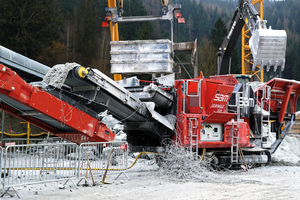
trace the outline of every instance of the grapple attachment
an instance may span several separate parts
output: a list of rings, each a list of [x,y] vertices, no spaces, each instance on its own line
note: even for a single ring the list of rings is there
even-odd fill
[[[270,67],[270,66],[274,66],[274,71],[276,71],[278,66],[281,66],[281,71],[283,71],[285,66],[285,60],[287,40],[287,35],[285,30],[260,29],[254,31],[251,38],[250,37],[249,45],[252,52],[253,58],[253,64],[252,69],[254,72],[256,65],[263,67],[263,66],[267,66],[267,71],[269,71]]]

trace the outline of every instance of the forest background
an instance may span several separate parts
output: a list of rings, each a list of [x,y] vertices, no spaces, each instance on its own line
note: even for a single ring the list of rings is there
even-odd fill
[[[69,62],[76,62],[84,66],[98,69],[112,77],[110,73],[110,35],[109,28],[103,28],[102,23],[106,15],[105,9],[108,5],[108,0],[0,0],[0,45],[8,48],[51,67],[57,64]],[[221,44],[229,26],[233,14],[238,2],[237,0],[192,0],[170,0],[170,3],[180,3],[182,7],[181,12],[186,22],[185,24],[174,23],[174,42],[181,42],[194,41],[197,37],[198,45],[199,71],[203,71],[206,77],[215,73],[217,49]],[[300,80],[300,56],[297,55],[300,49],[300,0],[272,1],[264,0],[264,18],[268,21],[267,25],[275,29],[282,29],[286,30],[288,38],[286,61],[286,69],[280,74],[279,70],[271,75],[291,79]],[[147,22],[119,23],[120,40],[161,39],[170,39],[170,27],[169,22],[161,21],[159,22]],[[124,0],[124,16],[155,15],[162,15],[162,7],[159,0]],[[241,73],[241,43],[239,38],[232,60],[232,73]],[[180,78],[188,78],[183,69]],[[186,66],[187,70],[192,74],[191,66]],[[265,76],[265,82],[273,77]]]
[[[85,67],[97,68],[108,76],[113,77],[110,73],[110,35],[109,28],[101,27],[106,15],[105,9],[108,5],[108,0],[0,0],[0,45],[12,50],[51,67],[57,64],[69,62],[76,62]],[[215,74],[217,58],[216,53],[224,38],[237,5],[238,0],[170,0],[169,3],[180,3],[182,7],[180,12],[185,19],[185,24],[174,23],[174,42],[185,42],[194,41],[197,37],[198,45],[198,55],[199,71],[203,71],[205,77]],[[300,0],[272,1],[264,0],[264,19],[268,20],[267,27],[271,26],[273,29],[286,30],[288,39],[287,43],[286,66],[283,72],[278,71],[265,75],[265,82],[275,76],[290,79],[300,80],[300,31]],[[170,39],[170,23],[166,21],[152,22],[119,23],[120,40],[165,39]],[[159,0],[124,0],[124,16],[158,15],[162,15],[162,7]],[[241,73],[241,43],[239,39],[232,57],[232,73]],[[186,72],[182,69],[177,78],[189,78]],[[189,74],[193,74],[192,66],[185,66]]]

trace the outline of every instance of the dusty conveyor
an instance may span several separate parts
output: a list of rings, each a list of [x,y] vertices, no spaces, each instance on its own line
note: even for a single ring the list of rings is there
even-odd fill
[[[87,69],[75,63],[66,63],[68,64],[54,66],[47,74],[44,78],[44,82],[48,85],[48,92],[53,95],[64,100],[74,106],[81,105],[88,109],[89,112],[83,111],[96,118],[100,116],[101,112],[107,109],[114,117],[124,123],[126,132],[134,131],[140,134],[146,135],[158,142],[166,135],[170,137],[173,133],[174,127],[166,118],[155,111],[153,102],[146,103],[142,102],[130,92],[97,69]]]
[[[1,63],[13,70],[27,82],[40,81],[41,81],[50,68],[50,67],[47,66],[31,59],[26,57],[11,50],[2,46],[0,46],[0,63]]]
[[[98,119],[91,116],[85,112],[88,109],[81,105],[72,106],[72,105],[66,102],[71,100],[69,99],[62,100],[49,93],[42,88],[39,88],[27,83],[15,72],[3,65],[0,65],[0,109],[1,109],[19,118],[29,122],[45,130],[63,137],[76,135],[81,137],[77,139],[70,139],[71,141],[81,143],[79,142],[94,141],[112,141],[114,138],[114,134],[107,128],[105,124],[101,123]]]
[[[98,70],[84,68],[75,63],[70,64],[54,66],[44,78],[45,83],[41,82],[38,87],[32,85],[27,83],[15,72],[3,65],[1,65],[0,81],[1,85],[0,92],[0,108],[5,111],[46,130],[64,137],[72,135],[79,135],[87,137],[86,141],[103,141],[112,140],[112,134],[105,124],[101,123],[101,112],[107,110],[117,119],[124,123],[125,127],[125,131],[149,137],[153,144],[159,144],[163,137],[173,135],[173,126],[166,118],[155,111],[153,102],[144,103],[134,96],[127,90],[102,73]]]
[[[71,63],[64,65],[58,65],[51,68],[19,54],[4,47],[0,46],[0,62],[5,65],[6,69],[12,70],[26,82],[39,87],[49,94],[90,116],[98,121],[101,121],[101,112],[107,110],[117,119],[123,123],[126,131],[135,137],[138,142],[139,135],[145,136],[157,146],[164,137],[170,137],[174,132],[174,124],[169,116],[163,116],[154,110],[155,106],[155,102],[141,102],[140,99],[97,69],[86,69],[77,64]],[[12,99],[4,94],[0,95],[2,109],[7,111],[19,117],[36,125],[44,129],[57,134],[60,132],[65,133],[77,133],[79,132],[67,126],[60,120],[53,120],[53,118],[43,114],[35,108],[31,108],[18,101]],[[57,110],[53,106],[52,110]],[[168,97],[169,105],[171,102]],[[46,103],[42,99],[41,102]],[[162,92],[155,92],[160,94]],[[44,76],[48,73],[48,76]]]

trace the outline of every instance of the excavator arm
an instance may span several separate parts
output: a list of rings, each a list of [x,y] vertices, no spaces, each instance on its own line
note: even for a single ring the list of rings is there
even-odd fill
[[[278,66],[281,66],[281,70],[283,70],[285,65],[286,44],[287,36],[285,30],[272,30],[271,28],[267,29],[266,24],[266,20],[261,20],[258,13],[256,9],[252,4],[250,0],[239,0],[238,6],[234,13],[230,26],[228,33],[224,39],[222,44],[218,52],[217,75],[221,75],[230,74],[231,56],[239,36],[244,25],[246,24],[252,34],[249,44],[253,57],[253,69],[257,65],[261,66],[261,70],[265,66],[267,66],[267,72],[270,68],[270,66],[274,66],[274,70],[276,71]]]

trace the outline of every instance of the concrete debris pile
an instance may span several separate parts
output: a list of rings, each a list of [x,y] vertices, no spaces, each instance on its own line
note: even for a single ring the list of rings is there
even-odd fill
[[[159,176],[163,179],[173,180],[178,181],[211,181],[218,180],[219,175],[208,169],[204,161],[196,160],[194,155],[184,148],[179,145],[173,145],[168,148],[165,154],[159,155],[156,157],[158,165],[160,166],[158,172]]]
[[[114,131],[116,125],[116,131],[118,131],[122,130],[122,127],[120,127],[119,121],[114,118],[113,117],[111,114],[109,114],[107,110],[99,114],[100,119],[101,117],[101,122],[103,122],[110,130]]]
[[[290,136],[286,136],[285,138],[277,150],[272,156],[272,165],[283,165],[300,166],[300,139],[296,137]]]
[[[124,131],[123,133],[124,125],[120,123],[117,119],[115,119],[112,115],[108,114],[108,112],[107,110],[101,113],[100,113],[99,117],[101,118],[101,122],[103,122],[112,132],[116,134],[115,137],[114,141],[116,142],[127,141],[127,135]]]
[[[43,79],[43,83],[44,82],[48,85],[50,85],[57,88],[61,88],[63,85],[68,75],[69,71],[78,66],[80,65],[76,63],[67,63],[65,64],[59,64],[52,67],[47,73]]]

